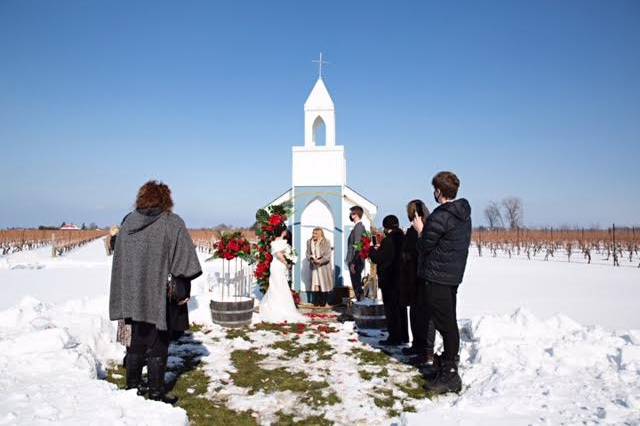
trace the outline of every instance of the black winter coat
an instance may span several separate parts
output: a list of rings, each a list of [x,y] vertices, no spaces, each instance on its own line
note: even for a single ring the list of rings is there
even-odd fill
[[[409,306],[415,304],[417,294],[416,292],[417,286],[424,283],[424,280],[418,277],[417,272],[417,257],[418,259],[417,245],[418,235],[416,230],[412,226],[407,229],[402,249],[402,262],[400,274],[399,288],[400,292],[400,301],[402,306]]]
[[[417,243],[417,247],[419,255],[418,264],[418,272],[419,276],[429,282],[440,284],[456,286],[462,282],[466,265],[471,238],[472,225],[471,220],[471,207],[466,199],[460,199],[440,205],[428,217],[422,233]]]
[[[401,256],[404,237],[402,230],[396,229],[388,234],[382,241],[378,249],[372,249],[370,253],[370,258],[377,266],[379,286],[383,291],[398,291],[398,283],[402,266],[402,256]]]

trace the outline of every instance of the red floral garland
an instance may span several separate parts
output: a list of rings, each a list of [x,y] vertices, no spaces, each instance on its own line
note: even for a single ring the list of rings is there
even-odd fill
[[[253,257],[256,263],[255,276],[261,291],[266,292],[268,286],[270,271],[270,266],[274,256],[270,252],[270,247],[273,240],[278,237],[286,225],[287,220],[292,211],[292,205],[289,201],[283,204],[271,206],[265,209],[261,209],[256,213],[257,227],[256,233],[259,238],[254,250]]]

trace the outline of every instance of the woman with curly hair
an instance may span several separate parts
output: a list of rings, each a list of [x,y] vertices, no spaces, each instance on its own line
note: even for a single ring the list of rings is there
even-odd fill
[[[138,394],[144,394],[141,384],[142,368],[146,361],[148,368],[149,398],[174,404],[175,399],[166,395],[164,380],[169,344],[172,332],[185,330],[189,328],[187,302],[189,298],[191,280],[203,274],[193,243],[183,220],[172,212],[173,203],[169,187],[161,182],[149,181],[139,189],[134,210],[124,218],[115,246],[110,291],[110,320],[122,320],[131,325],[131,341],[127,348],[125,363],[127,389],[138,388]]]

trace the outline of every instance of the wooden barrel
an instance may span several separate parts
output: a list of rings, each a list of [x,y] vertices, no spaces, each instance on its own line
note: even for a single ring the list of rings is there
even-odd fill
[[[213,322],[225,327],[241,327],[251,324],[252,314],[253,316],[254,298],[249,298],[245,300],[227,301],[221,301],[211,300],[210,305],[211,313]]]
[[[355,302],[352,307],[353,316],[358,329],[381,329],[386,328],[386,320],[384,312],[384,305],[381,303],[376,303],[369,300],[361,302]]]

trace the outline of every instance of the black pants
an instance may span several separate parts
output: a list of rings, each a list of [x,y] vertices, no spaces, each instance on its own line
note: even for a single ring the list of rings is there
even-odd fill
[[[387,328],[389,335],[389,340],[397,342],[408,342],[408,325],[406,309],[400,302],[398,291],[392,287],[388,289],[382,289],[382,295],[387,326]]]
[[[355,273],[351,271],[351,265],[349,265],[349,270],[352,287],[356,296],[357,300],[361,300],[364,294],[362,280],[362,273],[364,265],[359,263],[353,264],[355,268]]]
[[[166,357],[168,354],[168,349],[170,341],[170,333],[167,331],[162,331],[157,329],[154,324],[136,321],[132,321],[132,331],[131,344],[127,349],[127,353],[145,354],[149,357]]]
[[[433,321],[430,317],[427,296],[427,289],[425,283],[421,282],[416,289],[415,301],[410,307],[410,321],[413,338],[412,346],[417,349],[422,353],[429,354],[433,354],[435,341],[435,329]]]
[[[458,286],[451,286],[427,282],[425,286],[429,318],[433,321],[435,328],[442,336],[444,349],[442,356],[444,360],[455,362],[458,355],[460,344],[460,337],[457,322],[457,315],[456,311],[457,305],[457,294]]]

